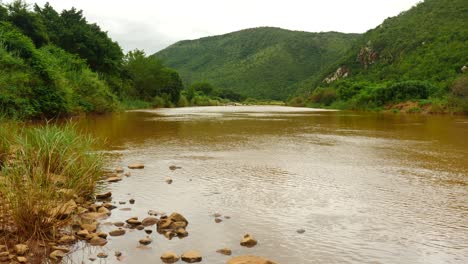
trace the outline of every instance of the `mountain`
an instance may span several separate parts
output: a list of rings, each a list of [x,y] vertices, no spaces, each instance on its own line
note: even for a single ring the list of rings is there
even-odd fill
[[[386,19],[381,25],[363,34],[354,44],[347,54],[336,64],[319,75],[312,75],[299,85],[304,89],[312,90],[316,87],[334,83],[338,79],[345,79],[349,82],[357,82],[361,81],[375,83],[384,83],[417,80],[429,82],[443,89],[448,89],[453,80],[461,77],[463,73],[462,69],[468,62],[468,5],[466,0],[425,0],[407,11],[400,13],[398,16]]]
[[[275,99],[284,100],[296,90],[294,85],[303,80],[322,72],[334,64],[347,53],[353,42],[359,38],[359,34],[347,34],[334,32],[314,33],[287,30],[269,27],[262,27],[243,30],[223,35],[201,38],[202,39],[180,41],[153,55],[160,59],[167,65],[177,70],[180,74],[186,85],[197,82],[206,81],[221,89],[229,89],[250,97],[265,99]]]

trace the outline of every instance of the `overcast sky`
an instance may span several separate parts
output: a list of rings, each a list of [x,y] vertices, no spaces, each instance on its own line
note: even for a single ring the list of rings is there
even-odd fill
[[[41,6],[48,1],[55,9],[60,10],[75,7],[83,10],[88,21],[97,23],[103,29],[127,51],[137,48],[143,49],[148,53],[156,52],[179,40],[192,39],[231,32],[247,28],[263,26],[272,26],[288,29],[314,32],[327,31],[337,31],[351,33],[362,33],[377,26],[387,17],[394,16],[416,4],[419,0],[161,0],[34,0],[27,0],[28,4],[36,2]],[[5,0],[2,2],[11,2],[11,0]]]

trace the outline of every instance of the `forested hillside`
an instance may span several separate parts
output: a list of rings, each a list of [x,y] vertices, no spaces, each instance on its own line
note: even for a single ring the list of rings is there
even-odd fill
[[[468,6],[465,0],[426,0],[409,10],[386,20],[380,26],[365,33],[353,46],[344,58],[335,65],[318,76],[312,76],[298,86],[306,93],[305,98],[295,98],[295,103],[323,105],[332,105],[345,108],[376,108],[399,103],[410,100],[423,100],[420,106],[429,105],[434,107],[433,111],[438,112],[451,108],[457,111],[468,111],[467,105],[468,95],[468,70],[466,66],[468,62]]]
[[[60,13],[47,4],[43,8],[37,5],[31,6],[22,1],[16,1],[9,4],[0,4],[0,116],[19,118],[53,117],[88,112],[99,113],[113,111],[122,106],[121,102],[146,101],[150,107],[155,99],[164,105],[174,105],[178,103],[180,91],[184,88],[177,72],[167,68],[155,58],[149,57],[139,50],[125,55],[118,43],[109,38],[106,32],[97,25],[88,22],[81,11],[76,9],[64,10]]]
[[[155,54],[169,66],[178,70],[185,83],[190,84],[195,82],[206,81],[222,89],[229,89],[250,97],[266,99],[286,99],[294,90],[294,84],[318,73],[329,67],[345,54],[359,35],[332,32],[324,33],[312,33],[286,30],[278,28],[263,27],[243,30],[223,35],[179,42]]]

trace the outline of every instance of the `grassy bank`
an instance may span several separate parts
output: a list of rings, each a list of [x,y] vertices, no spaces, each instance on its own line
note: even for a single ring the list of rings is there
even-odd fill
[[[101,174],[103,164],[101,156],[92,151],[96,141],[92,138],[77,131],[75,127],[69,124],[62,126],[51,125],[31,126],[16,122],[0,120],[0,203],[3,207],[0,217],[0,236],[20,242],[43,240],[52,240],[60,233],[60,229],[68,224],[74,211],[80,203],[84,203],[92,197],[96,183]]]

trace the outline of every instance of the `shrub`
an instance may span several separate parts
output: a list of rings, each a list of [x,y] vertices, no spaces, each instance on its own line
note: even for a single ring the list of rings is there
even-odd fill
[[[10,152],[12,161],[4,163],[2,170],[3,180],[0,186],[0,197],[5,199],[4,203],[8,204],[10,209],[9,213],[13,219],[14,226],[21,237],[43,238],[51,236],[54,230],[63,226],[68,222],[70,216],[63,216],[58,209],[74,196],[89,198],[94,191],[95,183],[99,179],[102,168],[102,159],[100,155],[92,152],[93,146],[96,143],[91,137],[78,133],[72,125],[67,125],[60,127],[52,125],[37,127],[26,127],[18,128],[18,133],[7,143],[16,146]],[[2,123],[0,130],[5,129]],[[4,142],[3,136],[0,140]]]

